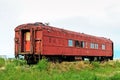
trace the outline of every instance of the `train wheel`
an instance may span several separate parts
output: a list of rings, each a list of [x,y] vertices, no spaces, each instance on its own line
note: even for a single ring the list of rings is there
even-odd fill
[[[94,61],[94,57],[89,57],[89,61],[91,62]]]
[[[37,60],[36,61],[36,56],[34,55],[25,55],[27,56],[27,60],[26,58],[27,62],[28,65],[35,64],[36,64]]]
[[[113,56],[108,59],[113,60]]]
[[[81,60],[84,61],[84,57],[81,57]]]
[[[18,55],[15,55],[15,58],[18,59],[19,58]]]

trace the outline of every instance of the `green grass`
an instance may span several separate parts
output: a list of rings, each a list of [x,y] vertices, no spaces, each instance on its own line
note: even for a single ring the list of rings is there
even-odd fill
[[[47,62],[47,60],[46,59],[42,59],[38,64],[29,66],[29,65],[26,64],[26,61],[22,60],[18,60],[14,59],[12,60],[8,60],[0,59],[0,66],[1,64],[0,71],[0,80],[120,80],[120,61],[110,61],[102,63],[98,62],[94,62],[90,63],[89,61],[85,61],[67,62],[57,63]]]
[[[0,67],[6,66],[5,65],[5,60],[2,58],[0,58]]]

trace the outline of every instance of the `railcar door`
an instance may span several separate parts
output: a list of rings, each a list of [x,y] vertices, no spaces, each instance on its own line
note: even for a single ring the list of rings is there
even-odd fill
[[[30,52],[30,32],[26,32],[25,35],[26,36],[25,41],[25,50],[26,52]]]
[[[22,30],[21,43],[21,52],[30,52],[30,30]]]

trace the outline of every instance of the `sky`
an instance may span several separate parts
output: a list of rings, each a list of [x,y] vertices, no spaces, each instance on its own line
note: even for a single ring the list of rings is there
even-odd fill
[[[114,57],[116,58],[120,58],[120,39],[119,35],[120,31],[120,0],[0,0],[0,21],[1,25],[0,34],[1,32],[0,39],[0,55],[7,55],[14,56],[14,28],[18,26],[19,25],[27,23],[41,22],[46,23],[50,23],[50,25],[55,27],[62,28],[78,32],[80,32],[92,35],[98,36],[105,37],[112,40],[114,43]]]

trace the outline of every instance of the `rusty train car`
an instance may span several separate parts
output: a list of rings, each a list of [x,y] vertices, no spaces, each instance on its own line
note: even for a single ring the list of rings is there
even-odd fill
[[[103,60],[108,60],[108,59],[112,60],[113,58],[113,42],[109,39],[103,37],[99,37],[77,32],[67,30],[54,27],[37,22],[38,23],[32,23],[24,24],[20,25],[15,28],[15,56],[17,59],[20,55],[24,56],[24,59],[27,60],[28,63],[35,62],[36,62],[44,56],[50,58],[48,59],[70,60],[80,59],[84,60],[86,58],[88,58],[90,60],[95,60],[95,59],[100,61]]]

